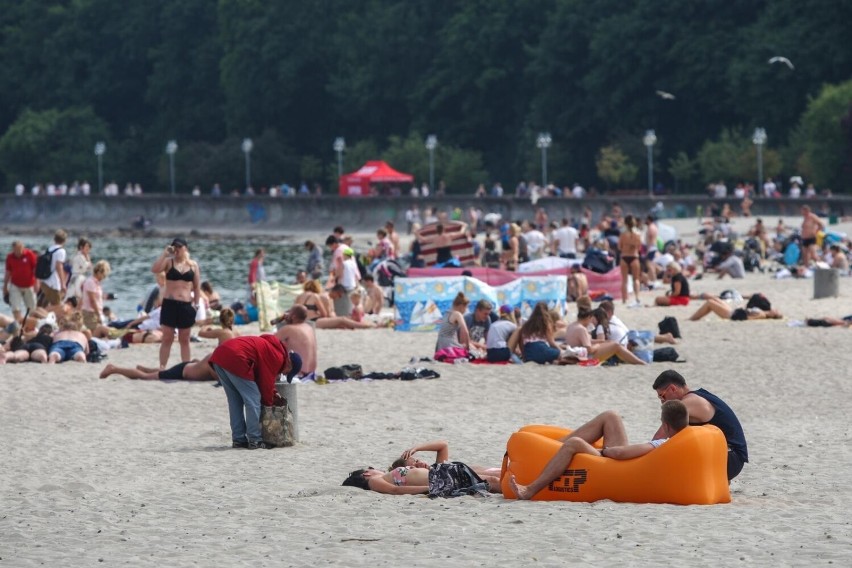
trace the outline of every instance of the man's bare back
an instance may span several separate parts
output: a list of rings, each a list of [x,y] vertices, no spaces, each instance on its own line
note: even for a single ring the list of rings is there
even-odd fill
[[[288,348],[294,351],[300,355],[302,359],[302,366],[301,373],[304,374],[315,372],[317,367],[317,350],[316,335],[314,329],[310,324],[304,323],[291,323],[280,327],[276,333],[277,337],[286,344]]]

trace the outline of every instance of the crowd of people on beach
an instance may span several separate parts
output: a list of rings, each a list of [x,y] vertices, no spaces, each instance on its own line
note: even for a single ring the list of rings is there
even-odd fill
[[[153,260],[150,270],[154,280],[136,318],[119,321],[109,309],[102,286],[113,270],[108,261],[92,259],[93,242],[82,236],[72,256],[65,249],[67,233],[57,230],[52,245],[41,256],[16,239],[7,257],[3,292],[12,316],[0,315],[0,363],[91,361],[93,354],[138,343],[159,343],[157,365],[130,367],[107,364],[100,373],[101,379],[115,375],[144,380],[216,381],[226,392],[233,448],[264,449],[261,409],[283,405],[277,382],[318,378],[316,329],[364,330],[380,327],[392,319],[382,312],[393,303],[386,282],[377,281],[390,264],[417,266],[418,250],[433,249],[437,265],[460,266],[453,243],[464,241],[476,250],[471,264],[514,271],[523,263],[551,256],[569,261],[566,297],[577,309],[567,318],[541,301],[524,317],[516,305],[495,306],[485,299],[472,302],[463,292],[457,295],[438,326],[434,360],[447,362],[476,359],[493,364],[507,362],[565,365],[612,363],[644,365],[649,362],[638,355],[635,331],[616,316],[614,298],[600,298],[595,308],[580,258],[598,256],[605,259],[604,270],[619,270],[622,304],[627,307],[642,307],[640,292],[669,287],[652,302],[657,306],[686,306],[693,300],[704,301],[690,317],[693,322],[712,314],[727,320],[778,319],[783,314],[760,292],[744,296],[734,291],[717,296],[693,290],[706,274],[742,279],[745,273],[744,251],[758,255],[754,269],[761,270],[783,258],[792,242],[800,248],[795,267],[802,272],[824,265],[848,274],[849,239],[829,236],[824,220],[803,205],[801,227],[793,231],[779,223],[772,238],[759,218],[746,235],[735,235],[725,217],[703,220],[699,242],[693,245],[677,239],[662,240],[656,216],[624,215],[618,204],[594,223],[588,208],[580,221],[566,218],[555,224],[540,207],[533,218],[513,221],[471,213],[468,225],[431,210],[429,227],[419,227],[419,213],[406,216],[414,237],[407,253],[402,252],[401,239],[392,221],[377,229],[368,249],[355,250],[353,237],[338,225],[324,241],[328,259],[319,243],[305,240],[306,265],[296,278],[301,287],[290,308],[272,320],[275,333],[244,336],[237,327],[254,319],[265,279],[264,249],[258,248],[248,265],[246,302],[226,306],[191,255],[188,241],[174,237]],[[735,478],[748,460],[745,437],[736,415],[721,399],[702,389],[692,390],[681,375],[669,369],[660,374],[653,386],[662,405],[661,424],[649,443],[629,445],[618,413],[607,411],[573,431],[537,479],[525,485],[512,478],[510,488],[520,500],[532,497],[559,476],[578,452],[611,459],[632,459],[653,451],[689,424],[714,424],[724,432],[728,447],[728,480]],[[447,442],[437,441],[410,448],[386,471],[369,468],[353,471],[343,484],[384,493],[453,496],[501,491],[500,469],[450,462]],[[193,359],[192,337],[213,339],[217,347],[200,359]],[[808,320],[815,326],[849,326],[852,318],[821,317]],[[646,332],[654,344],[677,344],[679,334]],[[436,451],[435,464],[429,465],[414,454]],[[180,362],[169,367],[173,343],[177,342]],[[479,229],[485,236],[480,248]]]

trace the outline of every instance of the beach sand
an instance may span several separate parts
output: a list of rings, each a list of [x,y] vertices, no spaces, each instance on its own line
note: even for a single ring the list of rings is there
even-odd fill
[[[665,315],[677,316],[684,339],[676,348],[687,363],[587,368],[522,365],[501,367],[429,364],[443,375],[436,380],[354,382],[298,386],[301,444],[291,448],[253,451],[231,449],[225,394],[211,385],[96,378],[103,364],[9,365],[0,367],[0,428],[4,436],[0,486],[0,563],[5,566],[318,566],[405,565],[423,566],[568,565],[847,565],[852,557],[852,529],[847,512],[852,505],[852,448],[848,415],[852,393],[852,329],[789,327],[790,320],[852,314],[852,278],[841,279],[841,297],[813,301],[813,280],[774,280],[767,274],[749,274],[744,281],[705,279],[691,284],[694,292],[763,292],[788,317],[781,321],[730,322],[710,316],[699,322],[685,321],[698,304],[689,307],[626,309],[618,303],[615,311],[631,328],[652,330]],[[667,367],[680,371],[693,388],[704,387],[725,399],[739,415],[748,438],[751,462],[733,482],[730,505],[698,506],[506,501],[502,497],[429,500],[422,496],[389,496],[339,486],[349,471],[367,465],[384,468],[407,447],[430,440],[448,439],[451,457],[468,463],[499,466],[509,434],[526,423],[547,423],[575,426],[608,408],[623,414],[631,442],[647,441],[659,424],[659,405],[650,383]],[[378,331],[319,331],[320,368],[357,362],[367,371],[399,371],[413,356],[431,356],[435,335]],[[152,364],[158,358],[156,345],[109,352],[108,362],[119,365]],[[193,344],[193,355],[203,355],[214,347],[209,343]],[[651,304],[657,292],[643,292],[642,301]]]

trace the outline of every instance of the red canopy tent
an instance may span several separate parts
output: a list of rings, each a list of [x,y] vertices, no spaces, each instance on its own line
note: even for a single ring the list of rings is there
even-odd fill
[[[365,196],[370,195],[370,185],[378,183],[413,183],[413,175],[402,173],[395,170],[384,161],[368,161],[356,172],[342,175],[339,179],[339,196]]]

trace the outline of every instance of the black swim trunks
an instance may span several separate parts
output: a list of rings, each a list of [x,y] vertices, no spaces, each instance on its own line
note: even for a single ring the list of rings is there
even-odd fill
[[[162,380],[184,380],[183,371],[186,366],[189,362],[183,362],[170,368],[165,370],[159,371],[158,378]]]
[[[802,241],[802,247],[810,247],[808,246],[816,245],[817,240],[816,237],[812,237],[814,238],[803,238]]]

